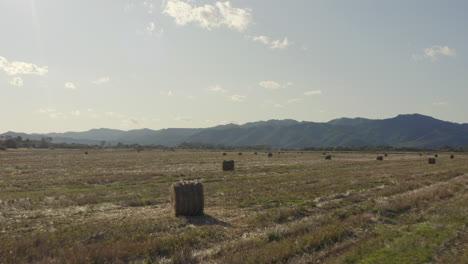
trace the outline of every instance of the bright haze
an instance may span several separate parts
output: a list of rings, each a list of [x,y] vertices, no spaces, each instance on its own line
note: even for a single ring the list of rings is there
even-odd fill
[[[393,0],[387,1],[234,0],[230,1],[186,0],[151,1],[147,0],[0,0],[0,88],[2,101],[0,105],[0,131],[45,132],[80,131],[103,127],[127,130],[143,128],[159,129],[173,127],[208,127],[221,124],[285,118],[321,122],[341,117],[389,118],[404,113],[418,113],[458,123],[467,123],[468,73],[468,26],[468,1]]]

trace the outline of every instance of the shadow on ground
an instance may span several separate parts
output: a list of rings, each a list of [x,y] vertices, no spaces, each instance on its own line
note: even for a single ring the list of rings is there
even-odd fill
[[[231,227],[231,224],[228,223],[217,219],[209,215],[206,214],[202,216],[193,216],[183,217],[191,224],[192,224],[196,226],[216,226],[214,225],[226,227]]]

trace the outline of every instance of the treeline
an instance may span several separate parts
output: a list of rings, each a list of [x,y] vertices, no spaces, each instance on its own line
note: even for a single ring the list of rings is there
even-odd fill
[[[300,150],[307,151],[350,151],[373,152],[425,152],[429,151],[448,152],[468,152],[468,146],[453,147],[445,145],[435,148],[425,148],[403,147],[381,146],[353,146],[345,147],[341,146],[333,147],[305,147]]]
[[[10,149],[25,148],[33,148],[46,149],[50,148],[67,149],[134,149],[138,150],[149,149],[168,149],[170,148],[165,146],[159,145],[147,145],[143,146],[138,144],[127,144],[119,143],[114,146],[106,146],[106,142],[102,141],[100,145],[95,145],[72,143],[54,143],[52,137],[45,137],[38,140],[24,139],[20,136],[15,137],[7,136],[2,136],[0,139],[0,150]]]
[[[40,140],[23,139],[21,136],[13,137],[5,136],[0,139],[0,149],[4,150],[8,148],[12,149],[23,148],[39,148],[43,149],[48,148],[53,148],[76,149],[84,149],[95,147],[88,145],[84,144],[68,143],[52,143],[52,138],[50,137],[41,138]]]
[[[272,150],[272,146],[264,145],[240,146],[229,146],[221,144],[203,143],[184,142],[175,147],[169,147],[162,145],[150,145],[128,144],[119,143],[115,145],[110,145],[103,141],[102,140],[100,145],[93,145],[73,143],[54,143],[52,137],[45,137],[38,140],[24,139],[20,136],[15,137],[7,136],[2,136],[0,139],[0,150],[22,148],[42,148],[77,149],[134,149],[140,151],[147,149],[158,149],[172,151],[176,149],[212,150],[224,150],[222,151],[239,150],[247,151],[254,150],[263,150],[265,151]],[[330,147],[306,147],[299,149],[302,151],[349,151],[372,152],[425,152],[429,151],[448,152],[468,152],[468,146],[454,147],[445,145],[435,148],[394,147],[390,146],[350,146],[346,147],[342,146]],[[298,149],[280,149],[285,151],[290,150],[297,151]]]
[[[270,146],[266,145],[241,146],[227,146],[222,144],[200,143],[189,143],[185,142],[178,145],[176,149],[196,149],[217,150],[246,150],[244,151],[253,150],[269,150],[273,149]]]

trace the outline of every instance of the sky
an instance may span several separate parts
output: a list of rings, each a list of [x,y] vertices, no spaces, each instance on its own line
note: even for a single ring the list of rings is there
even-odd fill
[[[467,107],[468,89],[468,15],[468,1],[398,0],[386,1],[364,0],[230,0],[13,0],[0,0],[0,132],[11,131],[33,133],[83,131],[95,128],[110,128],[126,130],[146,128],[155,129],[182,127],[200,128],[230,123],[240,124],[268,119],[292,119],[303,121],[325,122],[340,117],[390,118],[402,114],[418,113],[457,123],[468,123]]]

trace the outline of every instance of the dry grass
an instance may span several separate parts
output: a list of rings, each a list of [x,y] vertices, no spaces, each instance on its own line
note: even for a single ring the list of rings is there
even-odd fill
[[[222,152],[94,151],[84,156],[82,151],[65,150],[11,150],[0,152],[0,263],[317,263],[462,263],[467,260],[466,244],[468,155],[457,155],[457,159],[450,159],[450,155],[441,153],[435,165],[427,164],[428,156],[421,156],[417,153],[392,153],[382,162],[375,162],[376,153],[333,153],[333,162],[326,161],[321,153],[301,153],[285,152],[276,156],[230,153],[226,154],[235,158],[236,170],[228,173],[221,171]],[[169,188],[172,184],[182,180],[200,180],[204,186],[206,215],[201,217],[173,217]]]

